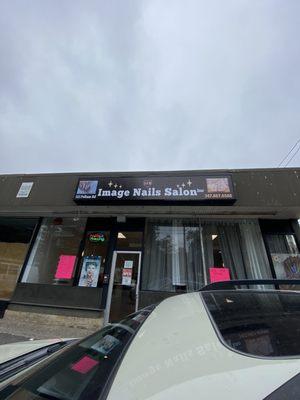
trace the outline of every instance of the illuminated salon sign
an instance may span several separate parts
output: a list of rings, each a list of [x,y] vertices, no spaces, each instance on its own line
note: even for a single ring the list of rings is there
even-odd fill
[[[219,201],[232,203],[235,199],[231,177],[230,175],[212,175],[208,176],[200,175],[192,175],[190,176],[162,176],[140,177],[105,177],[80,179],[77,186],[74,199],[76,203],[86,204],[108,202],[131,202],[135,201],[139,202],[152,201],[176,201],[180,202],[185,201],[199,201],[204,202]]]

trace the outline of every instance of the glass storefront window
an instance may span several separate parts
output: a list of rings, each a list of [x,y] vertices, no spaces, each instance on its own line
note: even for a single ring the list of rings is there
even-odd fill
[[[298,246],[294,234],[267,234],[266,237],[274,268],[277,279],[300,279],[300,255]],[[290,285],[289,289],[294,289]]]
[[[208,281],[210,281],[210,275],[209,270],[212,266],[227,268],[231,279],[250,279],[271,278],[271,272],[258,221],[254,220],[241,220],[239,221],[217,221],[213,222],[209,221],[205,221],[201,222],[202,229],[205,264],[207,269]]]
[[[37,222],[37,219],[18,218],[0,218],[0,298],[5,299],[9,299],[12,295],[27,253],[30,240]]]
[[[59,284],[72,285],[77,261],[77,256],[79,249],[80,243],[83,237],[86,222],[86,218],[44,218],[27,264],[26,269],[22,278],[22,282],[30,283],[49,284]]]
[[[254,220],[224,221],[204,221],[184,219],[174,219],[164,220],[155,219],[147,221],[146,227],[145,248],[142,276],[142,290],[161,291],[173,292],[198,290],[207,283],[212,282],[216,273],[216,268],[222,268],[224,272],[228,274],[228,279],[249,279],[272,278],[271,272],[258,221]]]
[[[166,291],[171,292],[191,291],[199,289],[204,283],[201,253],[200,232],[200,228],[196,221],[179,219],[171,220],[148,220],[146,227],[145,248],[144,261],[142,275],[142,290]]]
[[[267,234],[266,237],[267,242],[271,253],[287,253],[291,254],[299,252],[295,237],[293,234]]]

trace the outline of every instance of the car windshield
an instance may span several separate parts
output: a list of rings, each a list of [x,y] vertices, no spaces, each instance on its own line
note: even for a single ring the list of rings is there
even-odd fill
[[[74,339],[70,339],[60,342],[51,344],[26,353],[8,360],[8,361],[4,362],[0,364],[0,383],[19,372],[26,368],[47,357],[59,350],[65,346],[70,344],[76,340]]]
[[[295,292],[238,290],[234,291],[219,291],[203,292],[202,297],[212,318],[215,327],[222,341],[235,350],[255,356],[272,357],[283,357],[300,356],[300,294]]]
[[[0,398],[19,399],[42,399],[77,400],[96,398],[100,398],[106,391],[109,387],[115,371],[128,345],[142,324],[154,308],[148,307],[130,316],[119,323],[109,325],[93,335],[74,345],[70,348],[62,351],[62,353],[46,361],[31,374],[20,382],[17,380],[6,387],[0,394]]]

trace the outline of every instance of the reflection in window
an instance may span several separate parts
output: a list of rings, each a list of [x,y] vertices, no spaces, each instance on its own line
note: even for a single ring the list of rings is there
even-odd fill
[[[35,369],[29,372],[29,377],[21,384],[15,385],[12,381],[10,399],[36,399],[45,398],[49,399],[82,400],[97,399],[101,398],[109,383],[112,375],[126,350],[126,346],[152,311],[154,307],[150,307],[131,315],[117,324],[111,324],[89,337],[71,347],[66,349],[51,360],[41,364]]]
[[[300,296],[298,293],[268,292],[235,291],[228,291],[224,292],[216,291],[214,292],[203,292],[202,296],[213,318],[222,337],[229,346],[236,350],[253,355],[274,357],[283,356],[293,356],[300,355],[300,325],[299,321],[300,317]]]
[[[82,239],[86,220],[81,218],[44,218],[34,245],[23,277],[21,282],[49,284],[72,284],[76,265],[76,257],[78,253],[80,243]]]

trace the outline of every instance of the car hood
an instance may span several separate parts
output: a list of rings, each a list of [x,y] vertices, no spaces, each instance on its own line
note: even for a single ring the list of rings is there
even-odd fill
[[[15,358],[47,346],[61,342],[65,340],[60,338],[53,338],[55,339],[35,340],[28,340],[28,341],[12,343],[8,344],[0,345],[0,364]]]

